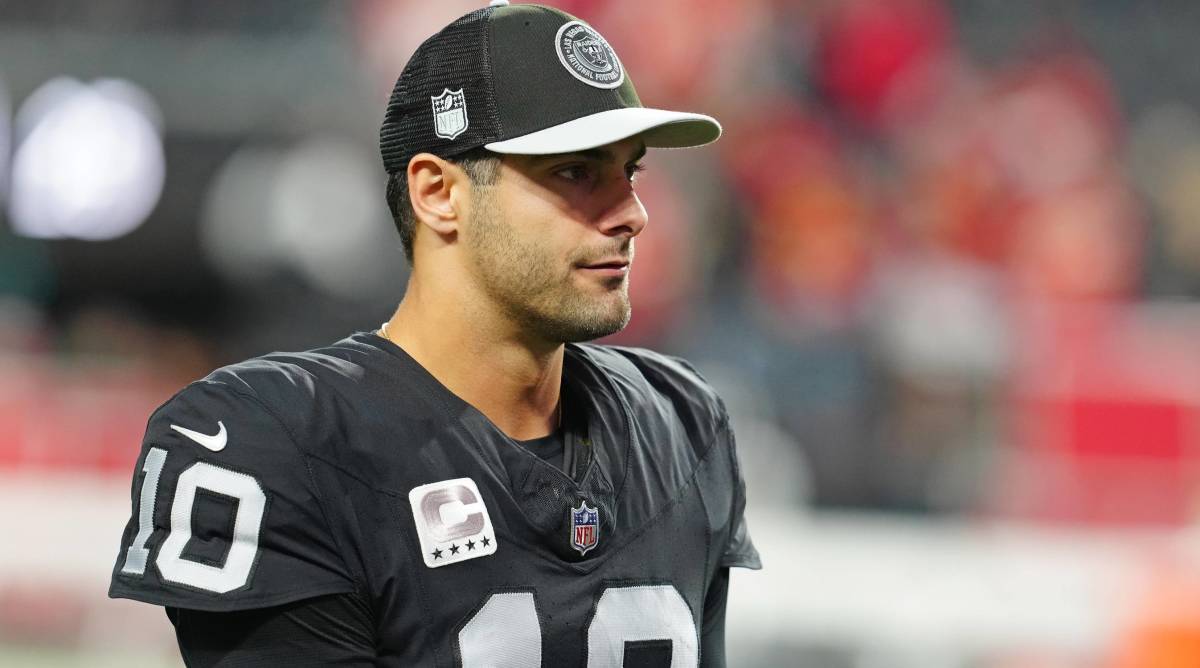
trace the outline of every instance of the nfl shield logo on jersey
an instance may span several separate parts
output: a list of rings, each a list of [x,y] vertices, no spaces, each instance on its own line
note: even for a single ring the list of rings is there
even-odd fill
[[[447,88],[439,96],[431,96],[432,105],[435,123],[435,132],[437,136],[452,140],[464,132],[468,126],[468,119],[465,108],[465,98],[462,88],[452,91]]]
[[[572,515],[572,545],[582,556],[595,547],[598,541],[600,527],[598,509],[587,505],[582,499],[579,507],[571,509]]]

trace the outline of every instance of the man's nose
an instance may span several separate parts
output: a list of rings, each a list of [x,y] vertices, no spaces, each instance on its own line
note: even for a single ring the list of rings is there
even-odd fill
[[[600,231],[608,236],[624,235],[632,238],[641,233],[648,221],[648,213],[630,184],[625,183],[612,205],[604,212],[599,225]]]

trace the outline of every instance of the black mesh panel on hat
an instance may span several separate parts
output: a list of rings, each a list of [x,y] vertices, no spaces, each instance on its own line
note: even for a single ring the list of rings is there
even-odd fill
[[[628,72],[622,85],[612,89],[597,88],[578,79],[561,63],[556,51],[556,33],[561,26],[575,18],[556,10],[535,5],[512,5],[492,16],[491,54],[496,102],[502,117],[501,140],[511,139],[597,112],[620,108],[641,106]]]
[[[499,120],[492,92],[490,52],[487,25],[493,9],[485,8],[464,15],[424,42],[414,54],[398,80],[389,100],[380,134],[380,149],[385,169],[390,173],[404,170],[412,156],[423,151],[444,157],[451,157],[496,140],[499,134]],[[436,135],[432,99],[447,90],[456,91],[462,88],[467,118],[467,128],[452,140]]]

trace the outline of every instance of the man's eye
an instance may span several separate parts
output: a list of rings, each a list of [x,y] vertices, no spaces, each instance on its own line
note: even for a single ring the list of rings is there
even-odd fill
[[[626,176],[629,181],[633,182],[637,179],[637,175],[647,169],[643,163],[636,163],[626,167]]]
[[[558,170],[556,174],[570,181],[581,182],[586,180],[590,177],[590,173],[587,167],[583,165],[571,165]]]

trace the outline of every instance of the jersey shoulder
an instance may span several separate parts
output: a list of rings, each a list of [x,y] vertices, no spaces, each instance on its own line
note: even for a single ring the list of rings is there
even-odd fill
[[[296,421],[303,423],[313,410],[329,398],[331,388],[354,385],[362,381],[369,363],[368,353],[347,340],[325,347],[303,352],[275,352],[219,368],[198,382],[223,384],[229,391],[251,397],[268,407],[282,420],[289,423]]]
[[[131,489],[131,510],[112,577],[110,595],[183,608],[221,610],[263,607],[323,594],[353,591],[354,585],[329,525],[326,507],[313,479],[304,446],[308,439],[304,429],[320,384],[307,363],[323,362],[342,374],[349,371],[343,363],[304,354],[259,358],[221,368],[182,389],[150,415]]]
[[[684,429],[690,442],[698,449],[708,446],[727,428],[728,416],[723,402],[717,392],[689,361],[643,348],[586,344],[578,347],[613,381],[615,389],[640,416],[652,421],[656,418],[673,421]]]
[[[280,427],[291,436],[295,447],[307,455],[336,458],[335,450],[341,433],[349,425],[361,425],[388,414],[420,413],[422,400],[412,387],[405,387],[384,371],[383,353],[354,336],[325,347],[299,352],[275,352],[219,368],[193,385],[216,385],[259,406],[279,423]],[[380,402],[404,396],[391,410]]]
[[[736,442],[724,402],[709,382],[687,360],[641,348],[588,345],[580,347],[606,374],[626,400],[639,423],[668,424],[666,429],[655,434],[655,427],[648,428],[653,437],[678,435],[680,426],[686,441],[691,442],[694,453],[692,461],[698,465],[683,477],[689,477],[694,470],[714,539],[723,547],[718,563],[724,567],[761,568],[761,561],[748,532],[744,516],[746,492],[736,453]],[[660,478],[677,466],[678,462],[665,461],[661,451],[633,452],[633,466],[657,470]],[[671,452],[678,458],[680,450]]]

